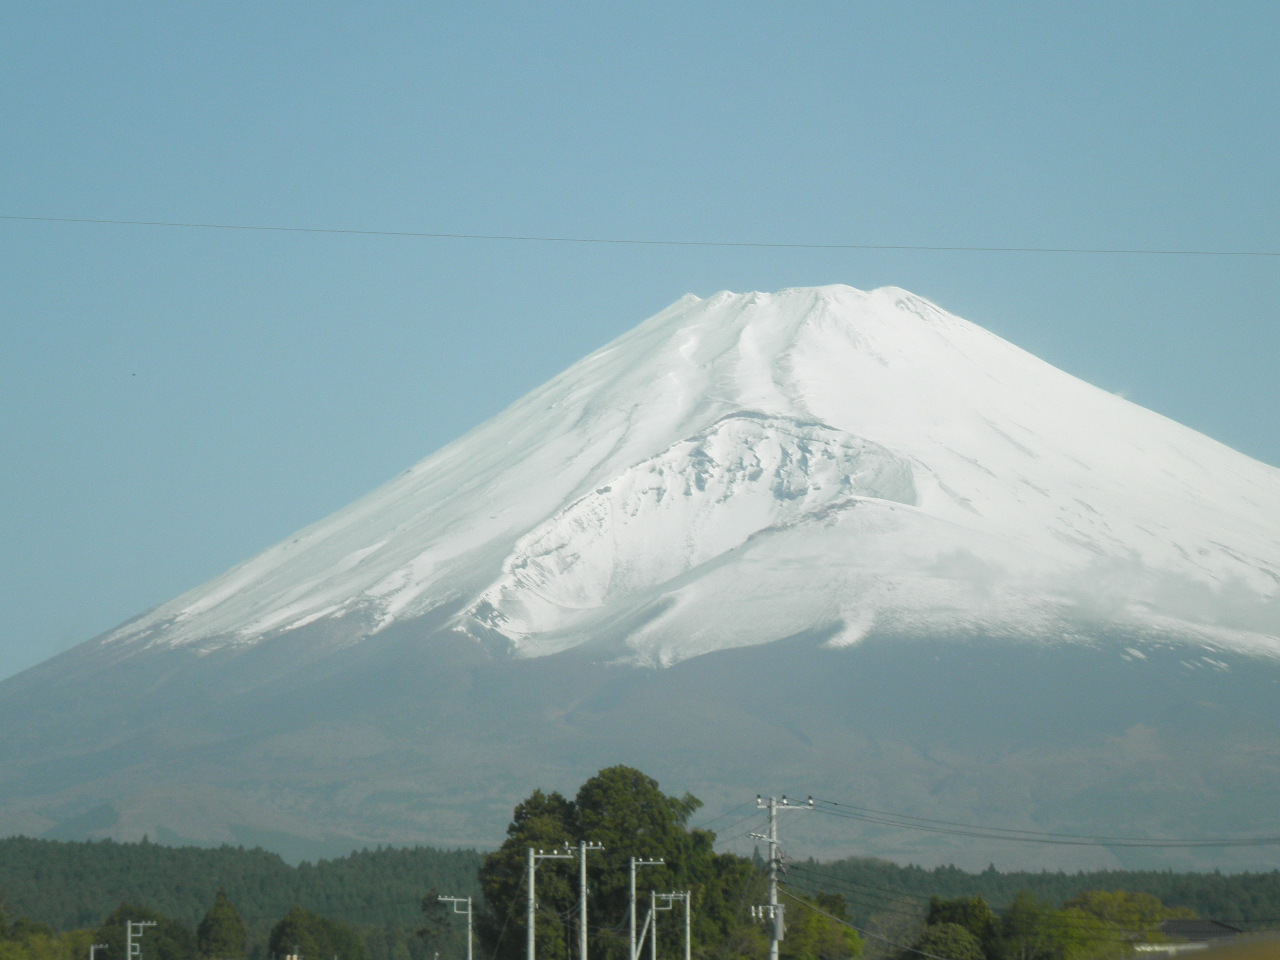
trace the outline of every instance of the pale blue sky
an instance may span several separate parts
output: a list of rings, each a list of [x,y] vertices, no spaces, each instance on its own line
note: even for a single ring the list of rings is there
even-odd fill
[[[9,3],[0,14],[0,215],[615,238],[1030,247],[1280,251],[1280,5],[1270,2],[911,3],[135,3]],[[906,286],[1082,377],[1279,465],[1280,260],[1274,257],[1173,257],[621,246],[268,233],[1,220],[0,387],[5,548],[0,564],[0,678],[39,661],[197,584],[366,492],[681,295],[826,283]]]

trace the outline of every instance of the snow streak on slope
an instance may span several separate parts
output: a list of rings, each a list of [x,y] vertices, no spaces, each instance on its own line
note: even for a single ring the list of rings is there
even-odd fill
[[[1257,651],[1280,652],[1280,472],[1051,367],[993,335],[900,289],[822,288],[680,300],[364,499],[108,636],[104,641],[210,645],[251,642],[326,618],[342,643],[447,604],[463,609],[454,625],[529,657],[591,643],[612,645],[609,655],[667,663],[724,647],[763,643],[810,630],[850,643],[876,626],[933,631],[955,625],[1022,636],[1056,637],[1084,623],[1179,633]]]

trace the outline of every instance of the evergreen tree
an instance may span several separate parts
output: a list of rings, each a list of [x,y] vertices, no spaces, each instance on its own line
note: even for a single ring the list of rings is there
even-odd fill
[[[433,886],[421,900],[422,924],[416,931],[416,935],[433,954],[439,952],[441,944],[447,939],[451,928],[451,909],[449,904],[439,899],[439,893]]]
[[[995,953],[999,960],[1059,960],[1061,953],[1061,939],[1062,927],[1054,915],[1056,911],[1027,892],[1018,893],[1002,920]]]
[[[997,934],[999,921],[995,914],[982,896],[944,900],[934,896],[931,900],[926,920],[927,926],[949,923],[964,927],[985,949],[989,947]]]
[[[196,933],[198,956],[207,960],[238,960],[246,955],[247,937],[245,925],[238,911],[228,898],[224,889],[218,888],[214,902],[198,925]]]
[[[153,922],[155,926],[148,926],[135,933],[135,943],[140,947],[140,960],[190,960],[196,949],[195,938],[191,930],[174,920],[152,909],[136,904],[123,903],[106,917],[96,932],[94,942],[107,945],[105,960],[132,960],[128,957],[126,922]]]
[[[849,919],[844,897],[830,894],[818,894],[805,900],[813,902],[813,908],[804,903],[789,902],[786,909],[786,932],[779,951],[781,960],[849,960],[862,956],[864,945],[862,939],[852,927],[846,925]]]
[[[947,921],[929,925],[910,951],[903,951],[903,960],[918,958],[922,955],[947,958],[947,960],[985,960],[985,956],[979,940],[966,926],[953,922]]]
[[[693,952],[723,951],[726,946],[740,956],[753,957],[763,941],[751,928],[748,905],[761,901],[762,876],[747,859],[714,853],[714,833],[686,828],[689,816],[702,804],[689,794],[679,798],[663,794],[657,782],[636,769],[618,765],[601,771],[581,786],[574,800],[537,790],[516,807],[503,846],[483,859],[479,878],[488,910],[479,927],[488,951],[501,960],[519,960],[524,951],[528,848],[551,850],[584,841],[603,844],[604,850],[588,854],[592,955],[610,960],[626,957],[631,857],[664,861],[638,872],[639,916],[647,914],[649,890],[693,892]],[[577,877],[575,859],[540,860],[536,869],[538,955],[564,957],[576,936]],[[683,925],[666,921],[660,928],[660,953],[678,952],[682,947]]]
[[[272,929],[268,942],[268,951],[278,959],[288,956],[299,956],[304,960],[365,960],[364,944],[358,934],[348,926],[295,905]]]

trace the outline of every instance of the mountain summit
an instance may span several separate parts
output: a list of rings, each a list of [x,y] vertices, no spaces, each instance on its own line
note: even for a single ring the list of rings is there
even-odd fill
[[[106,636],[103,644],[220,645],[258,643],[322,619],[349,641],[450,607],[449,627],[524,658],[585,646],[608,659],[656,665],[817,630],[833,645],[853,644],[875,630],[924,635],[973,631],[1039,639],[1082,638],[1111,630],[1190,638],[1280,656],[1280,472],[1136,405],[1072,377],[906,290],[832,287],[684,298],[370,495],[218,578]]]
[[[210,582],[0,685],[0,832],[263,844],[306,856],[372,842],[494,843],[514,801],[534,786],[561,787],[622,761],[725,809],[765,791],[825,795],[920,817],[1099,836],[1276,834],[1270,799],[1280,787],[1280,471],[1065,373],[905,290],[828,287],[683,298],[367,496]],[[824,854],[856,850],[901,859],[1044,867],[1043,855],[985,840],[864,826],[858,836],[821,836]],[[1227,860],[1134,860],[1142,851],[1056,848],[1051,863],[1228,865]]]

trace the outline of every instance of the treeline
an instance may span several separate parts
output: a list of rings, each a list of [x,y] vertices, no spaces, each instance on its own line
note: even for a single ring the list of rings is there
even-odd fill
[[[241,847],[173,848],[147,842],[65,841],[12,838],[0,840],[0,889],[6,893],[10,912],[61,930],[96,926],[122,902],[144,904],[192,928],[210,907],[220,887],[239,908],[251,935],[263,934],[295,905],[326,916],[363,925],[419,924],[421,897],[432,886],[445,895],[465,897],[479,894],[477,875],[482,855],[472,850],[442,850],[424,847],[364,850],[345,857],[291,866],[274,853]]]
[[[604,845],[587,854],[590,955],[601,960],[624,960],[629,956],[628,883],[633,858],[646,860],[638,889],[691,894],[691,951],[696,960],[764,960],[769,937],[759,909],[768,897],[762,862],[714,851],[715,834],[690,824],[699,800],[662,794],[657,782],[631,767],[612,767],[590,778],[573,797],[536,790],[516,807],[502,847],[489,852],[381,848],[294,867],[261,848],[168,848],[150,843],[68,842],[10,838],[0,845],[0,960],[85,960],[90,943],[109,944],[98,960],[128,960],[122,940],[125,920],[154,920],[142,940],[146,960],[276,960],[295,953],[308,960],[431,960],[464,956],[464,925],[437,896],[473,897],[479,956],[517,960],[524,954],[528,850],[577,851],[580,843]],[[1246,929],[1280,928],[1280,871],[1233,875],[1145,871],[1008,873],[903,867],[872,859],[809,860],[786,863],[784,960],[909,960],[904,946],[956,960],[1061,960],[1126,954],[1164,918],[1201,916]],[[537,936],[539,957],[573,957],[578,934],[578,855],[542,857],[537,868]],[[683,926],[673,912],[655,923],[663,956],[679,955]]]
[[[245,927],[245,949],[238,956],[259,960],[272,956],[271,935],[284,919],[291,918],[294,939],[310,943],[360,943],[359,958],[344,949],[345,960],[431,960],[436,952],[457,952],[464,935],[455,924],[436,924],[423,936],[425,896],[479,896],[477,877],[481,856],[473,850],[441,850],[425,847],[365,850],[340,858],[290,866],[274,853],[241,847],[171,848],[151,843],[85,842],[8,838],[0,841],[0,924],[8,923],[9,936],[0,936],[0,960],[19,957],[35,960],[82,960],[94,936],[110,939],[117,925],[109,921],[127,913],[132,920],[157,918],[181,960],[196,956],[195,931],[221,894],[234,906]],[[157,959],[158,940],[154,931],[147,955]],[[296,933],[299,916],[307,919],[307,935]],[[97,960],[113,960],[107,951]]]
[[[974,874],[949,865],[930,869],[913,866],[905,867],[869,858],[852,858],[823,863],[810,859],[789,864],[788,879],[794,888],[840,894],[845,900],[855,923],[861,925],[887,913],[926,912],[931,898],[950,899],[980,897],[998,911],[1007,910],[1021,894],[1029,894],[1039,901],[1059,905],[1090,891],[1117,891],[1150,895],[1169,907],[1189,909],[1200,917],[1209,918],[1246,930],[1280,928],[1280,871],[1232,874],[1159,871],[1027,872],[1000,872],[992,868]]]
[[[1090,891],[1073,898],[1058,907],[1040,901],[1025,891],[1019,893],[1001,916],[981,897],[931,900],[923,927],[914,936],[912,945],[893,946],[885,955],[895,960],[912,960],[924,956],[945,958],[949,960],[1119,960],[1137,953],[1137,945],[1167,942],[1160,926],[1170,919],[1192,920],[1191,911],[1181,908],[1171,910],[1150,895],[1121,892]]]
[[[95,927],[57,932],[47,925],[22,917],[12,916],[0,900],[0,960],[79,960],[100,953],[103,960],[144,956],[150,960],[236,960],[296,957],[316,960],[431,960],[444,952],[460,954],[462,938],[445,923],[430,923],[416,929],[390,924],[380,927],[349,924],[294,906],[272,926],[266,938],[252,938],[235,904],[220,889],[212,905],[194,929],[145,905],[123,902]],[[430,894],[420,901],[425,915],[444,920],[438,899]]]

